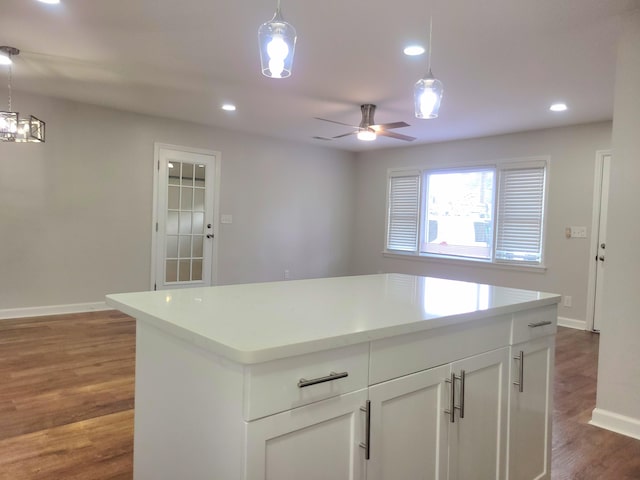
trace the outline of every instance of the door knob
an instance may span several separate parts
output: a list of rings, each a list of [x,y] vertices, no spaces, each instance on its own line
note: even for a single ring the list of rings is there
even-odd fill
[[[599,256],[599,260],[604,262],[605,258],[604,256]]]
[[[214,235],[212,234],[208,234],[205,236],[209,239],[215,238],[214,237]]]
[[[600,246],[602,249],[605,249],[605,243],[601,243]]]

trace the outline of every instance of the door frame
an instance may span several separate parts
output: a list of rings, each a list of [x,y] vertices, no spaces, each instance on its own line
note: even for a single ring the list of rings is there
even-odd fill
[[[595,261],[599,248],[600,220],[602,205],[602,183],[604,179],[604,160],[608,155],[612,160],[612,150],[596,150],[594,181],[594,185],[591,236],[591,242],[589,256],[589,267],[587,293],[587,300],[585,325],[588,330],[594,331],[597,278],[597,261]]]
[[[211,285],[216,285],[218,278],[218,269],[219,219],[221,156],[221,152],[217,151],[162,143],[158,142],[154,142],[153,173],[153,194],[152,221],[150,226],[151,236],[151,257],[150,280],[150,290],[155,290],[157,269],[156,268],[157,233],[156,228],[158,220],[159,174],[160,151],[164,149],[210,156],[214,157],[214,175],[213,194],[214,198],[213,221],[213,225],[214,239],[212,247],[211,266]]]

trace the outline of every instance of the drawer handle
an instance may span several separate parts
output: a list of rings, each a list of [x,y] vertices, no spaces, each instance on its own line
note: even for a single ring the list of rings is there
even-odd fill
[[[532,328],[535,328],[552,324],[552,321],[542,321],[534,323],[529,323],[528,326]]]
[[[344,378],[348,376],[348,372],[344,372],[338,373],[334,372],[330,372],[330,374],[326,376],[308,380],[303,378],[300,379],[298,383],[298,387],[302,388],[310,386],[339,379]]]

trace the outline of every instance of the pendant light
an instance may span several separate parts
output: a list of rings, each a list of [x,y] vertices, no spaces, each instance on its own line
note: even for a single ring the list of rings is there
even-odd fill
[[[273,18],[269,21],[261,25],[258,32],[261,64],[262,72],[265,76],[272,78],[285,78],[291,75],[295,47],[296,39],[296,32],[294,27],[283,19],[280,7],[280,0],[277,0],[277,8]]]
[[[434,77],[431,70],[432,31],[432,19],[430,16],[429,39],[428,68],[428,72],[425,77],[418,80],[414,87],[414,94],[415,114],[416,118],[429,119],[437,118],[443,94],[443,83]]]
[[[20,118],[19,113],[12,111],[12,64],[11,57],[19,54],[19,50],[13,47],[1,46],[0,51],[2,55],[8,57],[10,61],[8,64],[8,107],[7,111],[0,111],[0,141],[9,142],[35,142],[39,143],[45,141],[45,124],[46,123],[31,115],[26,116],[26,118]]]

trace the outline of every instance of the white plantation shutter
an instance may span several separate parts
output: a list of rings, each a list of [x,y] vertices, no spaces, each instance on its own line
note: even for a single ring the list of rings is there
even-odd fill
[[[542,244],[544,217],[545,177],[545,165],[528,167],[508,168],[500,170],[499,179],[495,257],[497,261],[534,264],[540,264],[542,260]]]
[[[390,173],[389,180],[387,239],[386,249],[410,252],[417,252],[418,246],[418,236],[420,208],[420,172]]]

